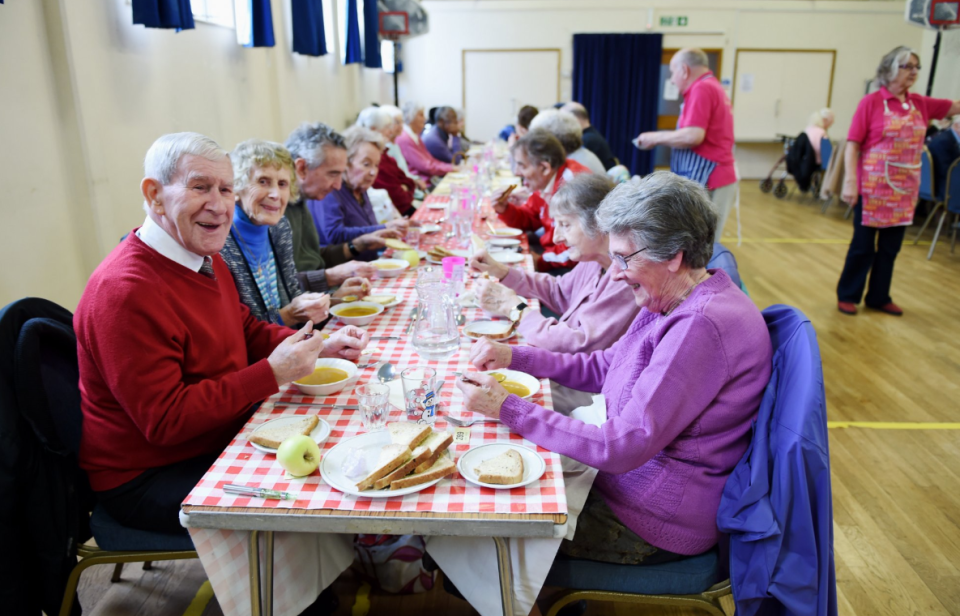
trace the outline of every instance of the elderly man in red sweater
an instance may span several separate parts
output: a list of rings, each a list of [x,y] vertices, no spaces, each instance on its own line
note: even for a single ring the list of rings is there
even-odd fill
[[[572,159],[567,159],[563,146],[555,136],[543,129],[535,129],[520,138],[510,149],[516,174],[523,178],[523,184],[532,193],[522,204],[515,204],[503,196],[504,190],[494,196],[493,206],[502,221],[511,226],[526,231],[538,231],[541,227],[545,230],[539,240],[544,252],[535,259],[537,271],[560,273],[573,266],[566,254],[567,248],[563,243],[554,243],[553,238],[554,224],[549,212],[549,201],[565,181],[580,173],[589,173],[589,169]]]
[[[230,230],[234,206],[233,169],[227,153],[211,139],[195,133],[179,133],[161,136],[147,152],[141,189],[147,214],[144,224],[126,237],[92,274],[74,317],[78,346],[83,424],[79,459],[101,504],[118,522],[134,528],[169,533],[184,532],[177,519],[181,502],[250,415],[252,407],[288,383],[311,373],[318,355],[355,359],[368,342],[368,334],[356,328],[344,328],[325,342],[320,336],[311,336],[312,322],[291,335],[289,329],[256,320],[240,301],[231,273],[219,254]]]

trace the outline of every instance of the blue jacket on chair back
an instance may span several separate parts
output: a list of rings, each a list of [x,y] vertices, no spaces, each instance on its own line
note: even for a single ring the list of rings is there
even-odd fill
[[[832,616],[838,614],[833,549],[832,506],[825,395],[819,350],[812,324],[798,309],[777,304],[763,311],[774,349],[772,376],[760,406],[750,446],[725,485],[717,517],[718,528],[730,536],[730,573],[738,616],[777,614]]]

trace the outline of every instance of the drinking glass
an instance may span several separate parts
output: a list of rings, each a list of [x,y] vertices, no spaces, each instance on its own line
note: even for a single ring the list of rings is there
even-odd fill
[[[407,229],[405,236],[405,242],[415,250],[419,250],[421,231],[420,227],[411,225]]]
[[[405,369],[401,372],[401,376],[405,405],[405,409],[408,421],[414,421],[420,423],[434,424],[436,420],[438,401],[436,394],[436,369],[426,366],[413,366]]]
[[[382,383],[369,383],[359,387],[357,391],[362,425],[369,432],[382,430],[385,426],[389,413],[389,387]]]

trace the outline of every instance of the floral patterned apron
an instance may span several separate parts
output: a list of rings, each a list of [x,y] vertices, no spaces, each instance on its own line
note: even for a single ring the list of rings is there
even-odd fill
[[[926,130],[926,124],[922,115],[911,102],[908,113],[901,115],[890,112],[888,100],[884,100],[884,122],[881,140],[862,153],[861,197],[863,201],[862,226],[881,228],[908,225],[912,223],[919,192],[921,156]]]

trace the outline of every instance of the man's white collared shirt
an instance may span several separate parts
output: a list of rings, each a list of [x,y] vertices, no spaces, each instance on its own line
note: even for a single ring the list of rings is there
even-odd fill
[[[136,234],[143,242],[163,256],[195,272],[199,272],[204,261],[204,257],[188,251],[148,216],[147,216],[142,226],[137,230]]]

